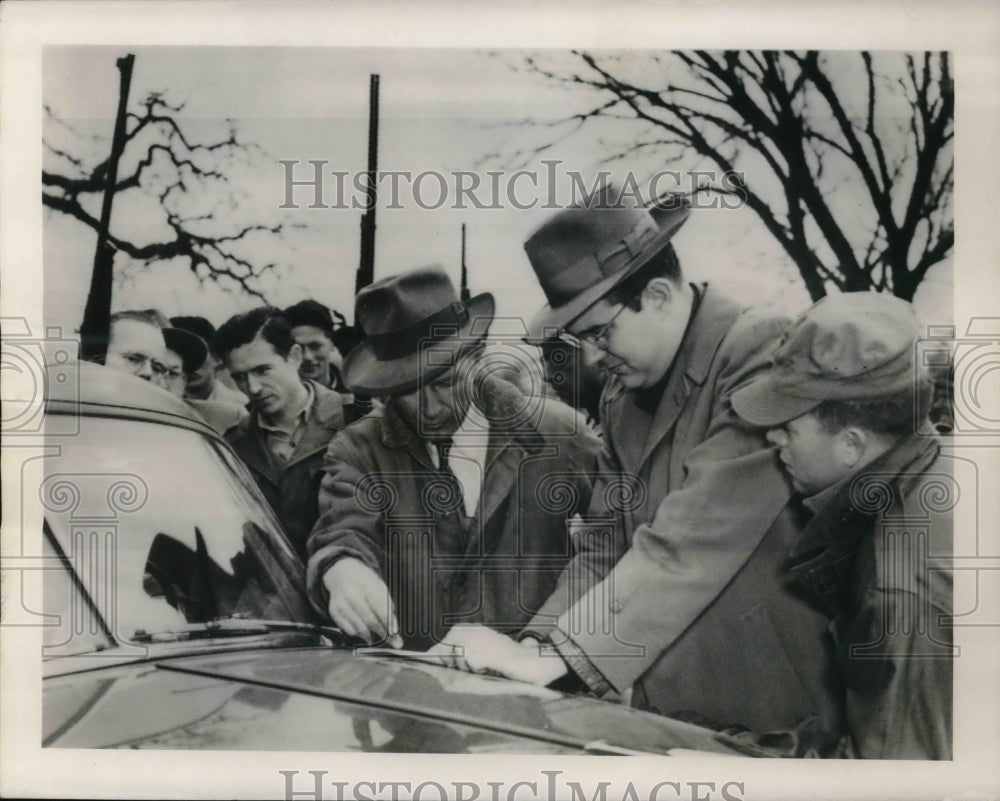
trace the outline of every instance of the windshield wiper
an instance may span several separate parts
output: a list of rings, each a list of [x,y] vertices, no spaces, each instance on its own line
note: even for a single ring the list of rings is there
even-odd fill
[[[190,623],[173,629],[149,632],[144,629],[137,629],[129,639],[134,642],[143,643],[160,643],[200,639],[251,636],[280,632],[302,632],[322,635],[333,642],[334,646],[343,646],[349,644],[350,638],[335,627],[300,622],[231,618],[195,623]]]

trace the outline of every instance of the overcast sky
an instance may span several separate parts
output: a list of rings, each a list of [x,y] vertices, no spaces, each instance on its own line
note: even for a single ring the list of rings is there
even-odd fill
[[[131,108],[154,90],[185,106],[180,121],[193,140],[209,141],[225,133],[224,120],[231,117],[241,138],[262,148],[250,164],[233,166],[233,187],[240,191],[233,219],[260,222],[284,221],[304,225],[278,240],[256,243],[253,256],[284,267],[259,285],[270,301],[281,306],[312,296],[350,316],[359,244],[359,209],[306,209],[314,199],[311,188],[294,189],[299,209],[279,209],[285,198],[285,160],[297,161],[296,178],[312,177],[309,160],[327,160],[326,170],[354,173],[365,169],[369,74],[381,75],[380,169],[444,174],[449,200],[439,209],[420,208],[413,190],[401,183],[400,209],[388,209],[387,189],[382,194],[376,250],[376,278],[432,263],[442,264],[458,281],[461,223],[467,223],[467,257],[472,292],[491,291],[496,297],[499,317],[530,317],[544,302],[521,245],[551,209],[454,209],[454,171],[477,170],[485,183],[476,196],[489,203],[485,170],[502,168],[500,161],[483,161],[489,153],[508,152],[540,133],[518,121],[558,119],[580,109],[585,98],[513,69],[522,56],[516,51],[295,48],[135,47]],[[791,263],[749,209],[698,209],[675,240],[684,267],[690,278],[723,282],[731,295],[747,303],[773,302],[793,312],[809,302]],[[117,98],[119,48],[61,47],[45,50],[44,103],[85,137],[77,137],[51,121],[43,127],[48,140],[94,161],[107,155]],[[255,298],[197,282],[183,261],[157,263],[141,272],[120,254],[114,308],[158,307],[168,314],[202,314],[218,325],[233,313],[257,304]],[[74,330],[80,323],[96,236],[80,223],[47,210],[44,247],[47,321]],[[567,170],[594,175],[605,150],[599,139],[610,131],[595,125],[545,153],[543,158],[559,160],[556,191],[565,197]],[[159,234],[157,208],[134,201],[115,204],[112,231],[144,240]],[[522,180],[518,199],[545,203],[549,171],[535,159],[527,165],[541,176],[537,192]],[[610,168],[617,174],[649,175],[656,164],[637,161]],[[438,181],[424,179],[419,196],[432,205],[441,194]],[[326,173],[323,203],[337,202],[337,181]],[[347,178],[346,201],[356,197]],[[60,164],[47,154],[46,169]]]

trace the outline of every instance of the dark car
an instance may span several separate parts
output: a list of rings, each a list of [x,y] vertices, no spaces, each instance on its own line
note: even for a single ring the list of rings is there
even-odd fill
[[[43,745],[55,747],[96,747],[478,753],[669,753],[687,749],[733,754],[750,752],[738,743],[703,728],[587,697],[569,695],[500,678],[463,673],[416,659],[363,655],[340,632],[316,619],[305,597],[302,566],[250,476],[226,444],[181,401],[146,382],[103,367],[81,363],[79,388],[51,387],[46,406],[46,445],[51,451],[39,493],[44,509],[44,549],[55,567],[45,575],[45,613],[54,616],[44,638]]]

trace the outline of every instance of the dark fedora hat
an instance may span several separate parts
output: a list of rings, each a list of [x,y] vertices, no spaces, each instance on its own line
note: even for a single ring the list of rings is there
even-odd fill
[[[466,304],[461,302],[453,284],[443,269],[435,265],[414,270],[374,282],[356,296],[355,322],[364,332],[364,338],[345,359],[343,371],[344,384],[353,392],[368,395],[397,395],[414,391],[422,380],[430,380],[455,364],[463,351],[485,339],[496,308],[490,293],[478,294]]]
[[[682,195],[667,195],[648,208],[639,204],[633,195],[622,195],[616,187],[608,184],[578,206],[564,209],[545,222],[529,237],[524,246],[531,265],[549,302],[529,325],[529,341],[540,341],[550,338],[583,313],[617,285],[634,273],[665,247],[690,215],[690,203]]]

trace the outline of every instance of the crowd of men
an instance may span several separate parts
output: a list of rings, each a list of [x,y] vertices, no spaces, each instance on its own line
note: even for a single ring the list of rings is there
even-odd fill
[[[153,310],[114,314],[105,360],[186,399],[247,464],[304,561],[308,593],[317,615],[360,640],[428,651],[447,665],[595,695],[750,738],[786,755],[948,759],[951,755],[951,574],[921,557],[951,555],[951,517],[945,507],[926,503],[928,483],[948,471],[928,417],[930,389],[914,371],[918,325],[910,303],[876,292],[828,295],[794,320],[736,303],[720,287],[688,282],[671,240],[691,214],[684,202],[644,207],[608,188],[577,207],[558,211],[529,237],[524,249],[549,303],[532,322],[525,341],[538,346],[550,392],[505,379],[488,356],[494,299],[486,292],[463,303],[443,269],[432,267],[405,271],[369,285],[354,300],[360,342],[345,336],[330,310],[313,300],[236,315],[215,330],[203,317],[164,318]],[[925,550],[899,553],[919,540],[896,536],[899,521],[926,520]]]

